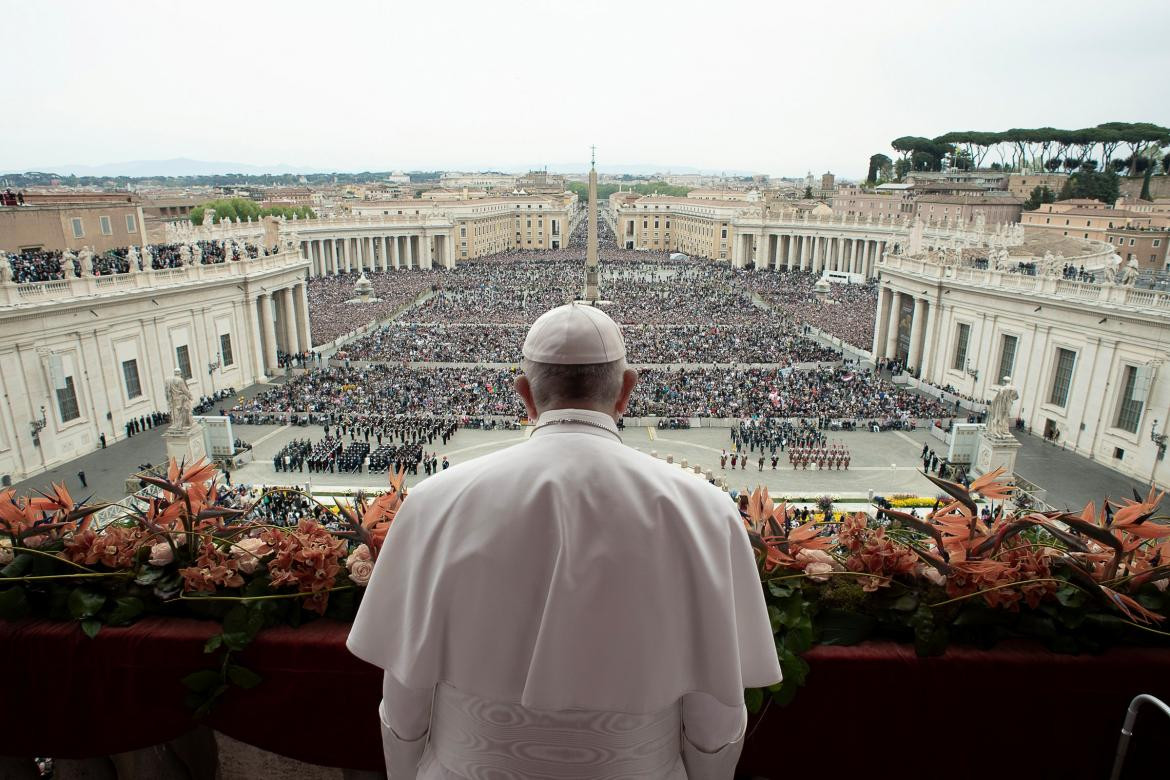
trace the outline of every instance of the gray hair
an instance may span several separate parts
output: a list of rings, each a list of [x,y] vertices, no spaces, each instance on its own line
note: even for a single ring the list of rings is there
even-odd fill
[[[537,362],[524,359],[521,364],[522,371],[528,379],[537,409],[545,409],[571,405],[572,402],[587,402],[591,404],[608,404],[616,401],[621,391],[624,371],[628,368],[624,357],[615,361],[603,363],[566,365]]]

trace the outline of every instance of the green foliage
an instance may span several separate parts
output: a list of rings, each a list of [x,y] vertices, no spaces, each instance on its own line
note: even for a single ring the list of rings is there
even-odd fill
[[[1055,195],[1050,188],[1046,186],[1038,186],[1033,189],[1029,197],[1023,204],[1023,210],[1028,211],[1033,211],[1039,208],[1041,204],[1053,203],[1056,199]]]
[[[233,662],[234,653],[244,650],[255,638],[266,622],[266,614],[275,614],[277,609],[265,606],[266,602],[238,603],[223,616],[223,632],[209,638],[204,647],[204,653],[211,654],[222,649],[222,654],[216,669],[207,669],[194,672],[183,678],[182,682],[189,691],[187,702],[197,719],[207,715],[215,704],[233,685],[242,689],[252,689],[262,682],[261,676],[249,669]]]
[[[1150,189],[1150,181],[1153,171],[1153,165],[1147,164],[1143,181],[1140,197],[1145,200],[1152,200]]]
[[[294,214],[299,218],[316,218],[315,212],[307,206],[292,207],[284,206],[277,206],[262,208],[259,203],[245,198],[214,199],[191,210],[190,216],[191,222],[196,225],[202,225],[208,208],[215,209],[214,223],[218,223],[225,218],[230,218],[234,221],[240,220],[245,221],[258,221],[265,216],[278,216],[291,219]]]
[[[628,186],[609,183],[605,184],[598,184],[597,191],[598,203],[603,202],[619,190],[632,191],[642,195],[650,195],[655,194],[674,197],[684,197],[692,188],[681,186],[670,185],[664,182],[647,182]],[[588,184],[581,182],[569,182],[567,186],[568,190],[577,194],[580,203],[586,203],[588,198]]]
[[[811,186],[806,186],[804,192],[803,197],[806,199],[812,199],[813,195]]]
[[[866,182],[870,184],[875,184],[880,176],[881,176],[888,170],[892,163],[891,158],[884,154],[880,153],[871,156],[869,160],[869,167]]]
[[[1113,171],[1097,172],[1082,170],[1070,176],[1062,189],[1058,200],[1081,199],[1085,198],[1098,200],[1108,204],[1113,204],[1118,198],[1120,193],[1119,178]]]

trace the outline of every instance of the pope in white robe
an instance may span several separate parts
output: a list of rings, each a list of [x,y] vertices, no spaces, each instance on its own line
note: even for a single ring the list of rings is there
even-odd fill
[[[622,444],[615,420],[624,412],[638,375],[625,367],[625,349],[619,327],[599,309],[574,303],[543,314],[528,332],[518,390],[536,424],[525,443],[452,467],[413,488],[390,528],[348,640],[350,651],[385,670],[380,717],[390,780],[614,779],[727,780],[733,777],[747,723],[742,689],[772,685],[782,678],[753,554],[734,502],[703,479]]]

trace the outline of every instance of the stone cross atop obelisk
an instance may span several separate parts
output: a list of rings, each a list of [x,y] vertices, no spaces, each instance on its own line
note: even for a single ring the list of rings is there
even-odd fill
[[[592,146],[591,168],[589,173],[587,243],[586,268],[585,300],[594,305],[600,299],[599,288],[599,271],[598,248],[597,219],[597,176],[595,168],[595,146]]]

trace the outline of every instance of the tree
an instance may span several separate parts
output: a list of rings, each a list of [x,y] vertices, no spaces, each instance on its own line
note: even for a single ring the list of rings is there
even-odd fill
[[[1170,153],[1167,153],[1162,159],[1163,173],[1170,175]]]
[[[1082,169],[1069,177],[1062,189],[1059,200],[1080,199],[1093,199],[1109,204],[1114,204],[1120,195],[1119,178],[1113,171],[1096,172]]]
[[[1045,161],[1044,166],[1045,169],[1050,172],[1056,172],[1061,166],[1064,161],[1059,157],[1052,157]]]
[[[807,186],[806,185],[803,198],[808,199],[812,199],[813,195],[811,186]]]
[[[203,224],[207,207],[215,210],[215,224],[229,217],[234,221],[258,221],[265,216],[279,216],[291,219],[294,213],[299,218],[316,218],[315,213],[308,207],[275,206],[262,209],[257,202],[243,198],[216,199],[199,205],[190,212],[190,221],[197,226]]]
[[[1153,170],[1153,165],[1147,165],[1140,194],[1140,198],[1144,200],[1151,201],[1152,199],[1150,192],[1150,181]]]
[[[1037,186],[1032,191],[1029,198],[1023,203],[1023,210],[1028,211],[1034,211],[1042,204],[1055,202],[1055,195],[1048,186]]]
[[[875,184],[882,172],[890,167],[892,160],[886,154],[879,153],[871,156],[869,160],[869,167],[866,182],[870,184]]]
[[[901,181],[910,170],[912,165],[908,159],[900,159],[894,163],[894,171],[896,180]]]

